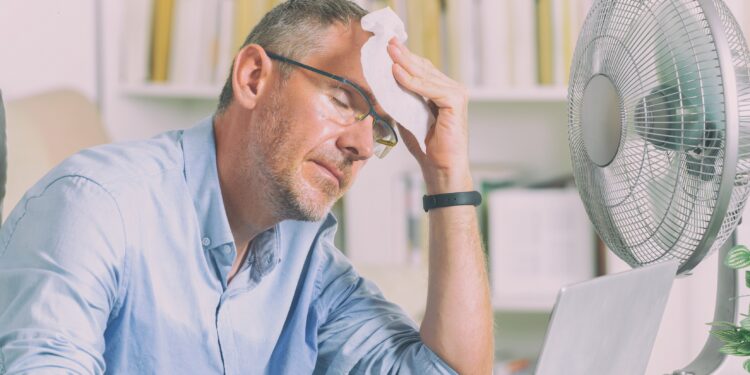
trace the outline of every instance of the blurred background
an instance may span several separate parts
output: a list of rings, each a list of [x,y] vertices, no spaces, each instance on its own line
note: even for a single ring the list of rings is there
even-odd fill
[[[470,153],[475,183],[486,199],[478,209],[491,279],[495,314],[497,374],[524,374],[539,352],[555,297],[560,286],[629,268],[600,243],[586,216],[572,180],[567,138],[567,80],[578,31],[593,0],[365,0],[357,2],[371,10],[390,5],[405,21],[410,49],[431,59],[434,64],[469,88]],[[235,51],[262,15],[280,0],[35,0],[0,0],[0,84],[8,115],[9,183],[4,218],[27,188],[53,166],[77,150],[99,143],[146,138],[167,130],[190,127],[213,112]],[[385,160],[372,160],[349,192],[334,208],[341,223],[336,241],[362,274],[376,282],[388,298],[402,305],[415,320],[421,320],[426,298],[427,217],[421,208],[423,186],[418,167],[403,146],[395,148]],[[647,374],[662,374],[688,364],[701,349],[713,315],[716,259],[715,253],[689,276],[676,280]],[[750,5],[741,0],[727,1],[744,29],[750,20]],[[750,229],[740,226],[739,243],[750,238]]]

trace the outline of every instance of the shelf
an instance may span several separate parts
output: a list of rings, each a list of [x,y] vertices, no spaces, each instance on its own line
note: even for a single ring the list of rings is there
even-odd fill
[[[551,311],[557,298],[557,291],[551,292],[537,291],[539,292],[533,292],[510,295],[493,295],[492,300],[493,309],[496,311],[526,311],[547,312]]]
[[[470,89],[470,102],[488,102],[486,103],[499,102],[517,103],[524,102],[558,102],[562,103],[567,101],[567,86],[551,86],[548,87],[512,88],[498,89],[480,88]]]
[[[148,83],[150,84],[124,85],[121,88],[123,93],[130,96],[155,98],[176,99],[218,100],[222,87],[218,85],[216,86],[209,85],[201,86],[191,86],[167,84]]]
[[[525,102],[532,103],[564,103],[567,99],[567,87],[539,87],[525,88],[491,89],[486,88],[470,89],[470,102],[483,103],[521,103]],[[192,86],[150,83],[144,84],[122,85],[122,92],[130,96],[155,98],[176,99],[217,100],[222,87],[218,85]]]

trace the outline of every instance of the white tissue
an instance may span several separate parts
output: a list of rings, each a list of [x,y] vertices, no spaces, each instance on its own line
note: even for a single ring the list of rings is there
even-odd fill
[[[403,22],[390,7],[387,7],[367,14],[361,20],[361,25],[364,30],[374,33],[364,45],[361,50],[361,59],[364,76],[375,97],[385,111],[394,119],[414,134],[419,141],[423,151],[425,150],[425,138],[429,127],[435,120],[424,98],[400,86],[395,79],[392,73],[393,62],[388,53],[387,48],[390,39],[395,36],[400,42],[406,42],[407,36]]]

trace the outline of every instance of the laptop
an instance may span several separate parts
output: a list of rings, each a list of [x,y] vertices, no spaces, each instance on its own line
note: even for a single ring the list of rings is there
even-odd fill
[[[652,349],[678,267],[678,262],[675,260],[602,277],[564,287],[560,291],[552,313],[535,374],[540,375],[574,374],[579,375],[632,375],[645,373]]]

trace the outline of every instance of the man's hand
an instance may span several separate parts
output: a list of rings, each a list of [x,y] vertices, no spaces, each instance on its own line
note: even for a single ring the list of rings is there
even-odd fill
[[[434,194],[473,190],[468,159],[468,125],[467,110],[468,94],[466,89],[434,67],[429,60],[411,53],[404,45],[393,38],[388,47],[390,55],[394,61],[393,72],[397,82],[409,90],[428,99],[429,104],[437,119],[435,124],[429,128],[425,140],[426,148],[424,152],[420,149],[418,141],[411,132],[400,126],[399,131],[408,150],[417,160],[423,172],[427,185],[428,194]]]
[[[420,334],[424,343],[461,374],[488,374],[492,372],[493,356],[493,321],[485,259],[480,240],[475,207],[471,206],[453,206],[433,209],[429,212],[429,280],[427,305],[424,319],[420,328]],[[411,53],[405,46],[392,39],[388,48],[394,62],[393,74],[401,85],[427,99],[436,116],[436,123],[427,131],[426,150],[422,151],[415,136],[403,127],[399,129],[405,144],[420,165],[425,179],[428,194],[448,193],[473,190],[468,159],[467,91],[461,85],[444,75],[427,60]]]

